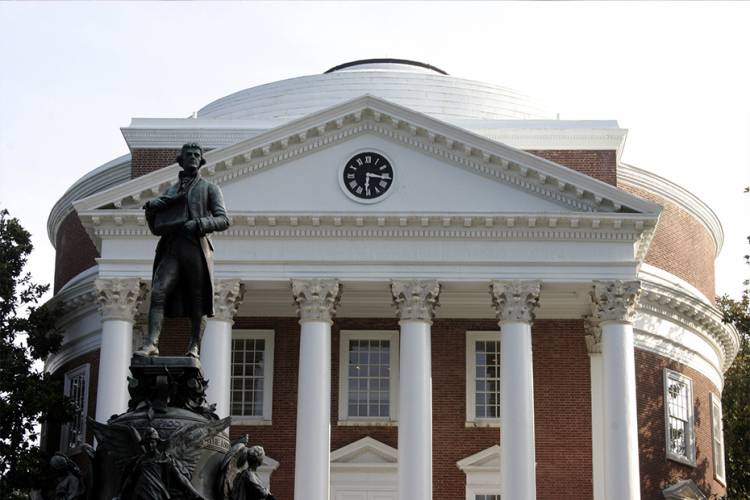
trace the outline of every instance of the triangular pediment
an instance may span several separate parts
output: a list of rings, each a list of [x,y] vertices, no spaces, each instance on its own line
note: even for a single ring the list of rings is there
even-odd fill
[[[660,207],[586,175],[373,96],[364,96],[287,124],[228,147],[208,152],[200,175],[222,187],[232,226],[226,236],[248,237],[441,238],[545,239],[554,238],[631,241],[637,244],[637,260],[644,256],[660,212]],[[142,205],[174,183],[181,167],[174,164],[73,203],[93,241],[99,246],[103,235],[148,235]],[[392,158],[396,175],[390,195],[375,204],[361,204],[346,195],[339,179],[343,166],[353,153],[372,149]]]
[[[501,449],[499,445],[493,445],[493,446],[471,455],[457,462],[457,467],[464,472],[487,470],[499,470],[500,466]]]
[[[368,436],[347,445],[332,452],[330,457],[332,466],[345,464],[358,465],[374,465],[378,464],[383,465],[392,465],[398,463],[398,451],[387,445]]]
[[[498,197],[511,192],[521,192],[572,212],[625,213],[659,213],[658,206],[583,174],[414,111],[372,96],[367,95],[292,122],[231,146],[207,153],[202,174],[221,186],[235,184],[243,178],[257,176],[282,166],[294,163],[310,165],[302,160],[320,152],[364,136],[371,137],[433,159],[435,163],[472,173],[486,184],[493,183],[511,188],[497,193]],[[111,207],[136,207],[174,182],[180,167],[175,164],[76,202],[78,212]],[[458,180],[454,177],[445,179],[446,184]],[[280,196],[284,192],[276,186]]]

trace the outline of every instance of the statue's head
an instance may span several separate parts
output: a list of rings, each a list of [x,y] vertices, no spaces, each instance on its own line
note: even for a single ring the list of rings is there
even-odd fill
[[[260,466],[261,466],[265,457],[265,452],[262,446],[256,445],[251,447],[245,448],[244,453],[240,457],[238,461],[238,466],[241,467],[246,463],[251,470],[256,470]]]
[[[67,472],[69,468],[69,464],[68,459],[66,456],[59,454],[55,454],[50,461],[50,466],[54,472],[59,474],[62,473]]]
[[[155,451],[157,447],[160,440],[160,437],[157,430],[152,427],[147,427],[141,434],[141,439],[140,443],[143,448],[148,453]]]
[[[203,149],[198,143],[187,143],[182,146],[180,154],[176,158],[177,163],[188,173],[193,173],[206,163],[206,161],[203,157]]]

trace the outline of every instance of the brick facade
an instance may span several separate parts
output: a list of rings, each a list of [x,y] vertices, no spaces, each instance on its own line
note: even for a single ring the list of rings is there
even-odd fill
[[[645,262],[669,272],[693,285],[705,295],[709,300],[714,301],[715,295],[715,247],[713,240],[705,226],[686,211],[673,203],[655,194],[627,185],[621,185],[617,187],[644,199],[655,202],[664,207],[649,250],[645,258]]]
[[[57,293],[69,280],[85,270],[95,265],[99,254],[96,248],[83,227],[76,212],[71,212],[64,219],[57,231],[55,244],[56,250],[55,263],[54,292]]]
[[[617,159],[615,150],[528,150],[527,152],[559,164],[595,178],[612,185],[616,185],[617,181]]]
[[[135,149],[131,150],[131,178],[136,178],[159,169],[175,163],[177,157],[181,149],[166,149]]]
[[[696,371],[679,363],[646,351],[636,349],[635,359],[636,365],[636,387],[638,411],[640,461],[642,492],[642,500],[663,500],[661,490],[680,479],[692,479],[707,496],[713,498],[712,494],[720,497],[726,494],[726,488],[713,478],[714,468],[711,419],[710,392],[720,397],[720,392],[707,378]],[[665,367],[681,373],[692,379],[696,445],[696,466],[693,467],[666,459],[666,446],[663,372]]]

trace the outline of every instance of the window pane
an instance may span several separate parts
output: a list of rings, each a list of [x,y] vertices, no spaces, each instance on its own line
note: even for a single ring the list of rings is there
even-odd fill
[[[499,361],[500,341],[476,341],[475,344],[475,416],[478,418],[499,418],[499,413],[500,389],[499,372]]]
[[[379,340],[351,339],[348,343],[348,376],[349,416],[356,417],[388,417],[390,412],[389,398],[390,382],[390,340]]]
[[[263,417],[263,391],[265,372],[265,339],[245,338],[243,339],[234,339],[232,344],[233,348],[232,356],[231,405],[233,415],[240,416]]]

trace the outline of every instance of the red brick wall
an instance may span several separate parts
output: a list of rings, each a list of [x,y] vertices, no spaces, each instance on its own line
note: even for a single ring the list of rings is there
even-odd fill
[[[590,398],[589,364],[581,321],[540,321],[535,324],[533,337],[537,442],[537,480],[539,500],[579,499],[591,495]],[[500,434],[498,428],[466,428],[465,387],[465,331],[470,330],[497,330],[496,321],[437,319],[432,329],[433,383],[433,462],[434,494],[436,498],[464,498],[466,476],[456,467],[456,462],[499,442]],[[275,329],[273,426],[232,426],[231,439],[245,434],[264,446],[268,455],[282,463],[272,477],[273,491],[278,498],[293,498],[299,325],[295,318],[238,318],[234,328]],[[366,427],[338,426],[338,351],[340,330],[399,330],[396,319],[337,319],[332,329],[332,358],[331,449],[335,450],[368,435],[397,449],[397,427]],[[187,323],[173,319],[165,329],[160,348],[165,355],[178,353],[185,349],[187,338]],[[586,444],[571,448],[570,442]]]
[[[619,187],[639,197],[659,204],[664,207],[653,239],[646,257],[645,262],[676,275],[696,287],[712,301],[715,297],[715,273],[714,269],[715,247],[712,239],[706,227],[687,212],[673,203],[655,194],[627,185],[620,185]]]
[[[617,178],[616,171],[616,150],[528,150],[527,152],[554,162],[613,185],[616,185]]]
[[[180,153],[180,149],[133,149],[131,152],[131,178],[136,178],[169,165],[175,163],[176,156]]]
[[[709,498],[713,494],[720,496],[726,495],[726,489],[718,482],[713,479],[713,462],[710,393],[720,396],[720,392],[707,378],[691,368],[649,352],[636,349],[635,357],[636,367],[636,387],[638,412],[641,484],[643,500],[663,500],[661,491],[670,484],[682,479],[692,479]],[[692,379],[696,438],[696,468],[666,459],[666,448],[663,371],[664,367],[679,372]]]
[[[99,253],[83,227],[76,212],[72,212],[65,217],[59,227],[56,237],[56,245],[54,290],[55,294],[61,288],[72,278],[81,272],[95,265]]]

